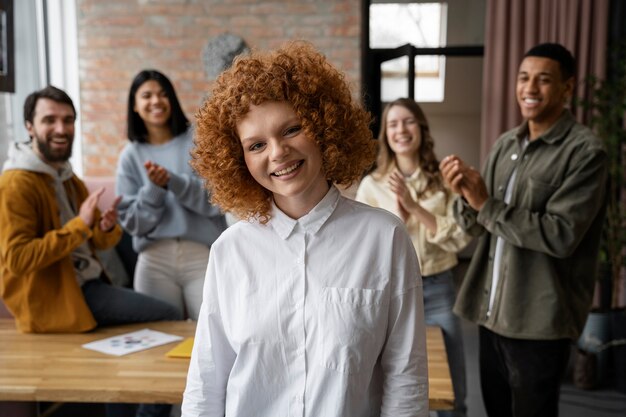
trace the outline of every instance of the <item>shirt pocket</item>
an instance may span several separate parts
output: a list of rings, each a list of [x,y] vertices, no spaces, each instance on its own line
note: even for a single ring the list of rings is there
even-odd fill
[[[321,365],[325,367],[342,373],[353,374],[359,373],[363,368],[373,364],[378,356],[385,332],[384,323],[386,319],[383,315],[384,291],[372,289],[342,288],[326,287],[322,290],[321,304],[318,315],[318,324],[323,336],[320,340],[321,348]]]
[[[528,180],[527,191],[522,202],[523,206],[528,208],[533,211],[544,212],[549,199],[550,199],[559,186],[560,185],[550,184],[535,178],[530,177]]]

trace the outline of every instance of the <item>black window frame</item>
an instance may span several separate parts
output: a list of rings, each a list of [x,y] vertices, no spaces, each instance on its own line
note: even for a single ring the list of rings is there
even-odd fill
[[[409,64],[407,75],[409,88],[406,96],[413,99],[415,95],[414,75],[415,71],[414,57],[421,55],[432,55],[456,57],[471,57],[484,55],[484,45],[464,45],[433,48],[420,48],[407,44],[394,48],[370,48],[370,10],[371,0],[362,0],[361,41],[361,89],[365,107],[374,117],[374,122],[371,127],[375,135],[378,133],[380,123],[379,119],[384,104],[381,99],[381,82],[382,76],[381,63],[407,55]]]
[[[15,76],[14,43],[14,37],[13,0],[0,0],[0,10],[6,17],[6,21],[4,25],[0,25],[0,58],[2,59],[0,67],[0,92],[4,92],[15,93]]]

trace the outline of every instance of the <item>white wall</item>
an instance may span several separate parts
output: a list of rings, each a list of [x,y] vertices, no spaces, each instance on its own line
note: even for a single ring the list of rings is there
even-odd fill
[[[435,151],[439,159],[451,153],[455,153],[463,158],[470,164],[479,167],[481,102],[482,102],[482,57],[447,57],[446,62],[446,75],[445,98],[443,103],[421,103],[431,126],[431,132],[435,141]],[[484,40],[484,28],[485,0],[448,0],[447,46],[483,45]]]
[[[9,139],[13,135],[12,131],[13,127],[9,119],[11,115],[10,110],[10,102],[8,94],[0,94],[0,132],[3,132],[0,135],[0,164],[7,159],[7,151]]]
[[[83,172],[82,159],[82,152],[80,88],[78,69],[78,59],[76,5],[75,1],[59,0],[49,0],[46,2],[47,8],[47,29],[49,81],[51,85],[64,90],[71,98],[78,114],[75,126],[75,137],[73,145],[71,161],[74,172],[81,176]]]
[[[475,167],[479,167],[480,141],[480,127],[482,88],[482,57],[448,57],[446,64],[445,100],[441,103],[420,103],[428,118],[435,143],[435,151],[439,159],[451,153],[457,154],[467,162]]]

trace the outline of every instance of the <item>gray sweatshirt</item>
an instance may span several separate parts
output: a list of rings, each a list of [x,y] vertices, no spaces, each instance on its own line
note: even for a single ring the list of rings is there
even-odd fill
[[[191,150],[193,146],[192,133],[191,129],[162,145],[154,145],[147,143],[130,142],[124,149],[118,163],[116,185],[116,194],[123,197],[118,207],[121,226],[133,237],[133,248],[139,253],[151,244],[161,239],[176,238],[198,242],[210,246],[226,227],[225,219],[219,208],[209,203],[209,196],[202,181],[195,173],[189,164]],[[149,160],[166,168],[171,174],[167,189],[157,186],[149,180],[143,164]]]

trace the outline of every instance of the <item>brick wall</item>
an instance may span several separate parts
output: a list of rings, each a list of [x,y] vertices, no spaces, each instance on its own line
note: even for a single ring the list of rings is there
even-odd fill
[[[114,176],[119,153],[127,142],[126,131],[127,93],[134,75],[144,68],[155,68],[166,74],[173,82],[184,110],[191,120],[213,80],[207,80],[202,63],[202,51],[207,42],[216,36],[227,32],[242,37],[250,48],[276,48],[286,40],[303,39],[310,41],[324,53],[335,66],[344,71],[358,94],[360,66],[360,1],[356,0],[147,0],[77,0],[77,14],[81,105],[80,114],[83,132],[83,152],[84,174],[88,176]]]

